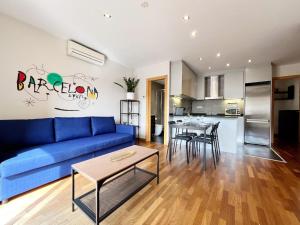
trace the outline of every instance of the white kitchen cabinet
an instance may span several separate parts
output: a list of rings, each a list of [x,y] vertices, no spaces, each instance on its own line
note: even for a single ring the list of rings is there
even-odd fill
[[[225,73],[224,78],[224,98],[227,99],[237,99],[244,98],[244,71],[240,70],[242,71],[230,71]]]
[[[205,96],[205,91],[204,80],[204,76],[199,75],[198,77],[197,75],[197,92],[196,96],[197,100],[204,100]]]
[[[170,83],[171,87],[170,91],[170,95],[179,96],[182,94],[182,61],[171,62],[171,70]]]
[[[244,121],[243,117],[232,118],[220,117],[206,117],[205,116],[204,121],[210,123],[208,122],[215,123],[220,122],[220,124],[218,130],[218,135],[219,139],[220,149],[222,152],[226,152],[237,153],[239,148],[244,142]]]
[[[259,82],[270,81],[272,80],[272,68],[271,64],[268,64],[264,65],[256,65],[250,66],[245,69],[245,83]]]
[[[171,62],[171,95],[178,96],[184,95],[192,98],[196,98],[197,96],[197,77],[195,73],[182,61]]]

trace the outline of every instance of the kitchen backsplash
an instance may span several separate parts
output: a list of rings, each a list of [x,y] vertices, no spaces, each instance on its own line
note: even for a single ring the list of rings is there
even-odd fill
[[[175,112],[175,107],[183,107],[185,108],[184,113],[191,113],[192,111],[192,100],[190,99],[186,99],[178,97],[172,97],[170,98],[170,102],[169,106],[170,108],[169,112],[172,114],[176,113]]]
[[[244,101],[240,99],[234,99],[232,100],[203,100],[193,101],[192,104],[192,113],[196,113],[215,114],[224,114],[225,112],[225,108],[228,103],[238,103],[238,106],[239,104],[241,114],[243,114],[244,105]]]
[[[170,110],[169,110],[172,115],[175,111],[175,107],[184,107],[185,109],[184,113],[195,113],[216,114],[224,114],[225,112],[225,108],[228,103],[238,103],[240,110],[241,114],[243,114],[244,108],[244,100],[240,99],[222,100],[196,100],[192,101],[191,99],[186,99],[178,97],[171,97],[170,100]]]

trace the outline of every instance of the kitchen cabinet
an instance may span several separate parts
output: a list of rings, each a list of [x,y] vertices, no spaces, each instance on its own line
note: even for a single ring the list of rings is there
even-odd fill
[[[245,83],[262,82],[267,81],[271,81],[272,79],[272,68],[271,64],[268,64],[264,65],[255,65],[250,67],[250,66],[245,69]]]
[[[198,77],[197,75],[197,92],[196,96],[197,100],[204,100],[205,96],[205,91],[204,80],[204,76],[199,75]]]
[[[177,61],[175,62],[171,62],[171,69],[170,74],[171,72],[170,81],[170,95],[176,96],[180,96],[182,93],[182,63],[181,61]]]
[[[242,71],[230,71],[225,73],[224,78],[224,99],[237,99],[244,98],[244,71],[240,70]]]
[[[170,90],[171,95],[178,96],[185,96],[193,98],[197,98],[197,77],[195,73],[182,61],[171,62],[171,92]]]

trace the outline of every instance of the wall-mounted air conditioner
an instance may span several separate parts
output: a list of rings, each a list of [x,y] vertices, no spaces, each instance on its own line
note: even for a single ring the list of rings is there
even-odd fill
[[[98,65],[104,65],[105,61],[105,55],[104,55],[97,51],[87,47],[74,41],[70,40],[68,40],[67,45],[67,54],[74,57],[85,61],[91,63]]]

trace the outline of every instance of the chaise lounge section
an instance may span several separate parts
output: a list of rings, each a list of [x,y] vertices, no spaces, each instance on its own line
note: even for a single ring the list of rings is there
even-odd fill
[[[24,120],[0,120],[0,201],[3,202],[14,196],[66,176],[70,174],[72,164],[98,156],[130,146],[135,143],[135,126],[115,124],[114,117],[90,117],[68,118],[57,117],[55,118]],[[98,168],[101,169],[101,164]]]

